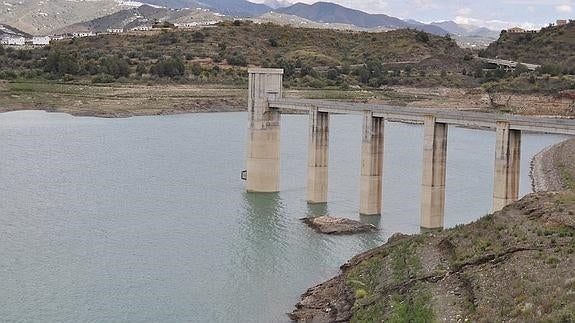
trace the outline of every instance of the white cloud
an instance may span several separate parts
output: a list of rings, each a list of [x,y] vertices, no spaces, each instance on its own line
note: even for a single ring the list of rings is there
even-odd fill
[[[493,30],[497,30],[508,29],[512,27],[518,27],[529,30],[536,30],[541,28],[542,26],[537,25],[529,22],[518,22],[498,20],[486,20],[475,18],[462,16],[458,16],[453,20],[459,24],[468,24],[488,28]]]
[[[456,11],[457,15],[463,16],[467,16],[471,14],[472,13],[472,9],[470,8],[461,8]]]
[[[567,4],[562,4],[564,5],[559,5],[555,7],[555,8],[557,12],[566,13],[570,13],[572,11],[572,7],[571,6]]]

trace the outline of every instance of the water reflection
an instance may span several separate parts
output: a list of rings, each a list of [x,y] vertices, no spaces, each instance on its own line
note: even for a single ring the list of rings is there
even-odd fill
[[[311,217],[311,218],[330,215],[329,214],[329,212],[328,203],[314,203],[312,204],[308,203],[307,206],[307,217]]]
[[[243,265],[249,270],[260,270],[258,265],[265,261],[269,271],[269,266],[276,267],[278,260],[284,253],[289,240],[284,237],[287,225],[285,207],[279,193],[251,193],[245,192],[243,195],[244,203],[244,215],[241,220],[241,234],[244,236],[246,244],[241,251],[243,256]]]

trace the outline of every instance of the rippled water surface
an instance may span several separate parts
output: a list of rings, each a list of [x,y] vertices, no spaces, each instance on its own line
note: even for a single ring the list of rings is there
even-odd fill
[[[29,111],[0,114],[0,318],[4,321],[65,322],[183,322],[269,322],[284,321],[301,294],[309,287],[336,274],[339,266],[355,254],[381,244],[394,232],[414,233],[419,231],[419,210],[422,126],[386,123],[384,198],[384,213],[381,218],[364,218],[380,227],[379,233],[339,237],[319,236],[297,220],[312,213],[358,218],[361,117],[333,115],[331,124],[329,205],[310,210],[305,201],[307,146],[307,116],[282,116],[282,192],[278,194],[246,194],[239,175],[245,164],[246,113],[199,114],[121,119],[77,118],[62,114]],[[446,227],[472,221],[491,209],[495,133],[451,127],[449,131],[447,179]],[[561,140],[561,136],[524,134],[522,148],[521,193],[530,192],[529,165],[531,157],[542,148]]]

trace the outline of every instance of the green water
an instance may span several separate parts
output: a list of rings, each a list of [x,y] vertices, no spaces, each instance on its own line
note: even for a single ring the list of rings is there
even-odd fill
[[[384,199],[384,214],[379,218],[362,218],[379,226],[379,233],[337,237],[318,235],[297,220],[313,213],[358,218],[361,117],[333,115],[331,124],[329,205],[310,209],[305,202],[307,151],[307,116],[282,116],[282,192],[278,194],[246,194],[239,174],[244,168],[247,117],[245,113],[198,114],[120,119],[77,118],[66,115],[33,111],[0,114],[0,319],[11,322],[287,322],[286,315],[307,288],[336,274],[339,266],[355,254],[381,244],[394,232],[414,233],[419,231],[419,207],[422,128],[416,125],[386,123]],[[472,221],[490,210],[495,136],[493,132],[450,128],[447,178],[446,227]],[[525,134],[523,138],[522,194],[530,192],[529,163],[533,153],[564,138],[560,136]]]

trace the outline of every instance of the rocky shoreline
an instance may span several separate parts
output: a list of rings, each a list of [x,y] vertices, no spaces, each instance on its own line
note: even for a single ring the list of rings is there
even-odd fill
[[[428,233],[410,236],[400,235],[390,238],[386,244],[356,256],[343,265],[339,275],[310,289],[303,294],[295,309],[289,316],[293,321],[308,322],[387,321],[481,321],[487,318],[494,321],[575,321],[575,277],[572,270],[575,266],[575,195],[569,189],[571,176],[575,175],[575,138],[550,147],[539,153],[532,161],[532,179],[536,193],[529,195],[500,211],[471,223],[437,233]]]
[[[575,140],[570,139],[548,147],[534,156],[531,162],[531,173],[533,192],[560,191],[569,189],[569,185],[562,176],[561,172],[572,166],[573,162],[572,158],[575,153]]]
[[[354,220],[343,218],[339,218],[328,216],[319,216],[321,217],[303,218],[300,220],[319,233],[333,235],[348,235],[360,233],[371,232],[377,231],[377,228],[371,224],[367,224]]]

